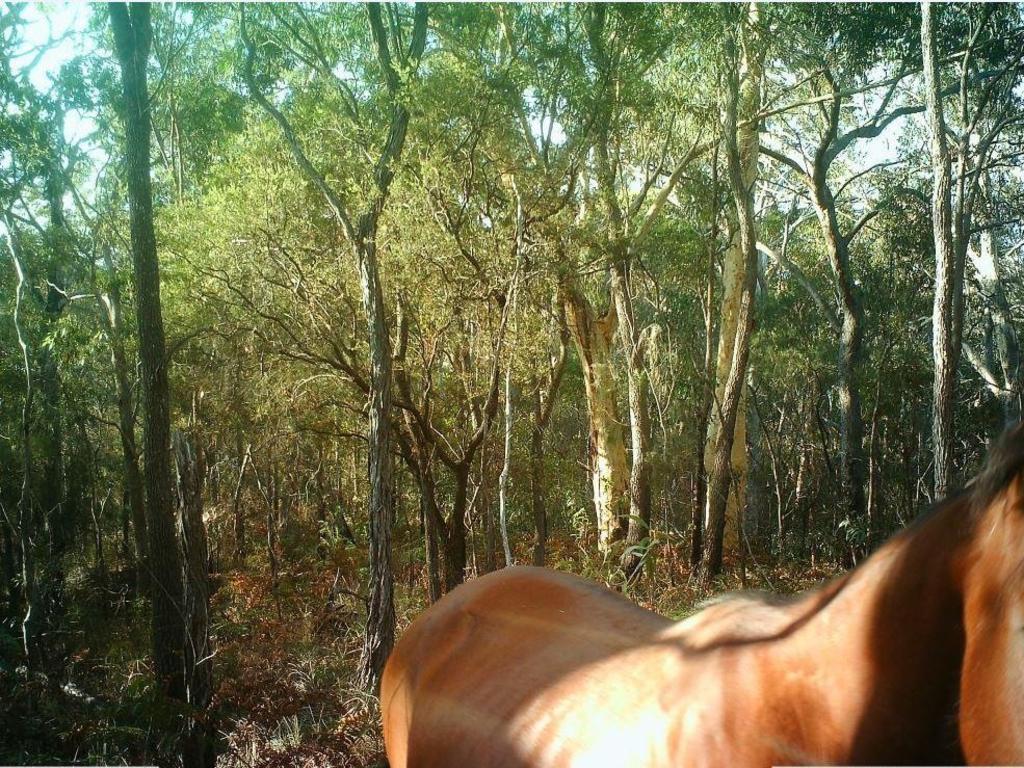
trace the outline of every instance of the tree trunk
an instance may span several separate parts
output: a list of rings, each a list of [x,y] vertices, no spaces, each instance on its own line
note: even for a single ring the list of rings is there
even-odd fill
[[[533,565],[544,566],[546,558],[546,547],[548,532],[548,524],[546,504],[544,435],[551,418],[564,371],[567,355],[568,330],[565,324],[564,312],[559,315],[559,329],[558,350],[556,355],[551,356],[548,373],[546,377],[546,395],[542,390],[542,384],[535,381],[534,392],[533,415],[531,428],[530,459],[531,494],[534,528]]]
[[[629,276],[625,260],[619,260],[611,266],[611,293],[616,306],[616,314],[620,319],[619,334],[626,362],[631,444],[628,529],[621,564],[627,580],[632,582],[637,577],[645,554],[643,542],[649,536],[651,519],[651,468],[649,459],[650,443],[650,422],[647,399],[649,384],[645,360],[644,341],[637,330],[629,284]]]
[[[22,464],[22,479],[18,504],[17,518],[13,525],[17,540],[16,558],[21,566],[21,588],[20,601],[22,645],[28,664],[35,666],[38,659],[36,651],[37,603],[35,552],[36,523],[31,496],[33,481],[32,414],[35,391],[32,378],[29,351],[20,322],[24,291],[26,281],[12,220],[9,215],[5,215],[5,225],[8,247],[17,278],[13,322],[21,355],[25,384],[25,393],[22,406],[20,429]]]
[[[456,468],[453,472],[455,485],[453,504],[450,518],[446,526],[444,541],[444,559],[445,591],[449,592],[464,581],[466,562],[466,525],[465,521],[469,475],[468,465]]]
[[[182,569],[174,526],[170,456],[170,412],[165,340],[160,301],[159,266],[154,232],[150,172],[150,112],[146,70],[152,33],[149,4],[110,3],[110,17],[122,76],[126,171],[135,285],[145,427],[144,445],[149,563],[154,582],[152,593],[153,614],[152,637],[155,668],[161,690],[175,698],[184,699],[183,646],[186,636],[183,607]]]
[[[64,429],[62,411],[61,382],[57,351],[50,345],[42,345],[40,349],[39,386],[41,397],[42,430],[38,430],[41,441],[42,482],[39,490],[41,507],[49,537],[50,560],[55,564],[62,557],[70,543],[74,524],[72,504],[68,492],[64,450]],[[64,187],[63,172],[56,151],[45,180],[45,192],[50,221],[49,236],[52,253],[47,275],[47,286],[43,308],[48,333],[54,333],[67,304],[63,271],[64,264],[68,262],[70,249],[63,205]],[[61,584],[47,584],[43,590],[61,591]],[[63,125],[63,120],[58,113],[59,130]]]
[[[232,499],[232,517],[235,542],[234,557],[237,564],[243,562],[246,555],[246,539],[245,518],[241,503],[242,492],[244,485],[245,473],[251,457],[251,444],[247,444],[241,457],[238,477]]]
[[[743,61],[747,70],[742,90],[740,68],[737,62],[729,78],[729,92],[726,105],[723,129],[728,165],[730,187],[735,207],[741,259],[735,266],[742,279],[734,318],[726,310],[728,287],[723,298],[723,311],[719,341],[719,362],[723,346],[730,348],[728,374],[722,381],[722,394],[718,398],[717,427],[710,463],[704,549],[701,568],[702,581],[706,583],[721,570],[731,486],[743,486],[743,477],[734,473],[736,449],[740,434],[743,395],[751,337],[753,332],[757,261],[756,236],[752,195],[758,143],[757,121],[740,132],[737,128],[737,116],[742,98],[745,114],[756,114],[759,101],[761,61],[755,49],[759,49],[759,35],[749,33],[757,23],[757,8],[752,4],[748,24],[743,33],[744,45]]]
[[[825,168],[815,168],[812,193],[816,212],[827,250],[840,301],[840,323],[837,362],[840,417],[840,448],[842,505],[850,520],[861,520],[866,513],[865,490],[865,463],[863,447],[863,420],[859,381],[863,360],[863,307],[860,291],[852,275],[848,243],[840,232],[835,203],[825,178]]]
[[[97,307],[100,320],[110,344],[118,407],[118,430],[122,448],[122,461],[125,478],[125,494],[134,535],[138,589],[143,594],[149,594],[149,570],[147,562],[148,544],[148,529],[146,521],[145,494],[143,477],[139,464],[139,455],[135,432],[135,410],[125,344],[120,286],[110,252],[106,250],[103,255],[109,283],[106,292],[97,291]]]
[[[533,402],[533,422],[531,426],[530,457],[531,498],[534,533],[532,564],[539,567],[544,566],[546,558],[547,526],[544,479],[544,429],[541,423],[543,408],[540,386],[535,387]]]
[[[953,402],[956,376],[956,357],[954,347],[954,329],[956,269],[951,201],[951,164],[947,140],[936,42],[931,3],[926,0],[922,5],[921,33],[926,109],[931,136],[930,149],[933,175],[932,218],[936,268],[932,320],[932,336],[934,371],[932,401],[932,439],[934,474],[933,497],[939,501],[948,495],[952,481]]]
[[[0,522],[0,575],[2,575],[5,593],[4,595],[8,613],[12,616],[16,613],[19,600],[17,581],[19,566],[15,545],[15,540],[12,534],[12,521],[8,519],[6,509],[3,509],[3,518]]]
[[[980,234],[980,252],[970,254],[982,294],[987,301],[986,307],[989,323],[988,342],[983,356],[964,342],[964,352],[1002,408],[1004,425],[1008,427],[1020,421],[1022,381],[1020,344],[1011,308],[1004,285],[997,238],[995,230],[989,227]]]
[[[390,430],[392,383],[390,340],[378,267],[375,224],[368,238],[358,242],[356,246],[364,308],[368,321],[368,339],[371,366],[368,444],[369,493],[369,601],[367,622],[360,665],[360,678],[367,690],[376,690],[384,667],[394,642],[395,618],[391,543],[392,525],[392,465],[390,453]]]
[[[213,650],[210,636],[208,563],[209,553],[206,530],[203,520],[203,493],[205,473],[204,459],[193,438],[176,431],[174,435],[174,446],[178,508],[178,533],[184,561],[184,608],[187,636],[184,651],[186,700],[192,709],[182,747],[182,759],[185,767],[212,768],[215,762],[214,731],[205,714],[213,694]]]
[[[617,325],[616,311],[613,303],[604,317],[596,319],[589,303],[575,287],[567,284],[562,287],[562,296],[568,324],[581,362],[587,399],[590,434],[590,465],[593,499],[598,529],[598,546],[601,553],[608,553],[613,542],[622,538],[625,532],[626,453],[622,423],[618,411],[614,373],[611,357],[611,341]]]
[[[511,367],[507,367],[505,381],[505,403],[504,414],[505,428],[503,464],[499,479],[499,519],[505,563],[505,568],[514,565],[509,539],[508,528],[508,488],[510,480],[512,443],[513,415],[511,373]]]
[[[395,621],[391,541],[393,498],[390,446],[390,425],[392,393],[392,363],[389,333],[378,262],[376,241],[378,226],[406,139],[410,116],[401,94],[402,81],[392,49],[405,44],[398,28],[385,28],[380,4],[367,4],[368,22],[390,105],[387,137],[371,173],[375,190],[356,219],[343,198],[310,161],[286,116],[260,91],[253,69],[255,49],[246,32],[244,13],[239,32],[246,50],[243,75],[251,95],[279,126],[299,168],[322,195],[353,249],[360,282],[370,360],[368,452],[369,505],[369,585],[368,613],[358,675],[364,688],[375,691],[394,642]],[[424,4],[417,4],[403,63],[416,67],[426,43],[427,10]]]
[[[726,119],[733,126],[724,141],[736,150],[729,156],[730,186],[735,204],[735,212],[731,217],[732,236],[723,260],[723,284],[716,364],[714,405],[711,410],[707,444],[712,449],[705,454],[705,469],[709,477],[704,522],[704,572],[712,575],[720,570],[723,549],[738,549],[747,470],[745,405],[747,349],[753,321],[753,285],[756,278],[756,237],[752,244],[753,255],[747,252],[746,235],[754,236],[752,203],[748,198],[756,181],[759,150],[759,122],[755,117],[760,110],[764,52],[759,29],[759,13],[756,3],[751,3],[741,32],[742,56],[730,87],[737,91],[729,97]],[[729,413],[729,384],[736,376],[735,413]],[[741,127],[736,119],[739,114],[746,122]],[[713,493],[723,493],[722,498],[715,498]],[[749,221],[743,219],[749,210]]]
[[[715,354],[717,343],[714,310],[714,289],[716,277],[719,224],[719,149],[716,145],[712,160],[711,175],[712,198],[707,253],[706,280],[703,299],[703,310],[705,329],[702,392],[697,419],[697,433],[695,463],[695,490],[691,512],[690,529],[691,533],[689,562],[693,570],[699,565],[703,551],[704,516],[707,498],[706,443],[704,437],[708,434],[715,393],[714,379]]]
[[[491,496],[491,487],[489,481],[489,457],[488,444],[485,440],[480,450],[479,490],[477,494],[477,499],[481,513],[480,518],[483,524],[484,552],[484,561],[483,572],[488,573],[497,570],[497,544],[498,526],[494,516],[494,511]]]
[[[428,577],[428,594],[431,604],[440,599],[442,593],[440,559],[438,546],[439,536],[437,522],[440,517],[440,513],[437,507],[436,491],[431,468],[425,465],[419,473],[421,512],[423,519],[425,542],[425,552]]]

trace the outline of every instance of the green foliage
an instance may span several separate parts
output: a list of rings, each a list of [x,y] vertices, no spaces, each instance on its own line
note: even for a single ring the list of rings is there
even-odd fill
[[[531,562],[535,497],[547,510],[547,564],[615,585],[643,604],[678,618],[705,597],[690,579],[688,553],[706,438],[707,351],[715,352],[731,204],[719,132],[728,50],[747,9],[737,5],[431,4],[426,47],[418,69],[391,49],[399,86],[389,92],[364,6],[355,4],[244,4],[240,7],[187,3],[156,6],[150,69],[155,210],[174,425],[194,433],[206,461],[205,520],[212,554],[216,692],[209,716],[221,734],[224,765],[368,765],[381,756],[375,702],[355,684],[369,574],[366,464],[369,357],[359,263],[342,223],[245,83],[241,19],[252,43],[254,83],[288,123],[310,162],[358,218],[376,198],[380,158],[396,104],[410,111],[409,135],[375,234],[395,376],[392,428],[395,488],[393,558],[400,626],[427,602],[425,488],[449,521],[466,472],[469,575],[503,564],[495,520],[503,451],[504,373],[510,371],[513,389],[508,520],[513,560]],[[181,713],[159,694],[148,663],[148,605],[137,584],[112,352],[123,341],[136,446],[141,444],[133,282],[121,151],[120,88],[104,6],[93,6],[52,65],[43,29],[17,4],[0,16],[0,215],[0,323],[0,741],[0,762],[171,762]],[[749,476],[743,552],[730,552],[718,589],[757,579],[788,592],[830,575],[850,552],[868,550],[927,506],[930,471],[933,255],[925,125],[919,107],[920,11],[913,5],[760,5],[766,66],[761,146],[811,165],[828,129],[830,93],[840,93],[836,136],[854,135],[825,165],[838,225],[849,239],[850,269],[864,309],[864,355],[858,371],[872,516],[856,519],[837,507],[841,455],[836,275],[801,174],[762,153],[755,190],[758,240],[786,257],[761,259],[747,398]],[[642,556],[641,577],[625,585],[618,557],[598,554],[590,476],[588,398],[579,351],[567,335],[561,290],[576,284],[600,317],[610,308],[609,267],[625,261],[649,397],[652,520],[630,552]],[[994,130],[985,189],[975,208],[966,280],[964,336],[1002,374],[995,299],[972,263],[982,231],[993,230],[1012,328],[1024,303],[1020,178],[1020,7],[953,4],[936,9],[946,85],[958,84],[955,54],[978,32],[965,95],[950,90],[946,110],[956,125],[965,106],[1004,104],[1003,123],[985,117],[975,136]],[[965,360],[956,405],[958,465],[966,479],[1007,412],[998,390]],[[46,594],[64,594],[43,665],[27,670],[20,635],[28,588],[21,571],[23,542]],[[13,322],[15,275],[9,242],[27,276],[18,323],[29,350],[30,402]],[[627,421],[627,358],[613,336],[608,362],[623,421]],[[569,351],[537,453],[535,395],[546,403],[563,340]],[[410,30],[413,6],[397,3],[381,10],[388,29]],[[59,510],[47,509],[46,467],[57,467]],[[70,545],[55,552],[48,528],[66,517]],[[36,538],[22,539],[22,483]],[[120,333],[102,319],[121,293]],[[597,145],[606,139],[609,173],[599,179]]]

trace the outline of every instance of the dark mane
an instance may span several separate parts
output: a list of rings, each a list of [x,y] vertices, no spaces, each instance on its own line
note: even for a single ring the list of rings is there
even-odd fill
[[[1024,423],[1019,423],[1005,431],[990,447],[984,466],[968,489],[973,509],[982,510],[988,507],[996,498],[1024,468]]]

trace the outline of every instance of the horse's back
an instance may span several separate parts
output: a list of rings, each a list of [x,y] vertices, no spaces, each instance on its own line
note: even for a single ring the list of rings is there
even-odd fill
[[[609,717],[634,709],[634,701],[594,700],[590,712],[573,712],[574,707],[586,706],[589,684],[600,686],[601,667],[611,659],[630,655],[672,624],[666,619],[640,608],[612,592],[577,577],[540,568],[509,568],[471,581],[445,596],[410,625],[397,645],[385,670],[381,693],[386,743],[393,768],[435,765],[515,766],[535,764],[527,755],[536,749],[559,750],[550,739],[572,737],[572,727],[566,719],[588,718],[587,729],[599,718],[598,707]]]

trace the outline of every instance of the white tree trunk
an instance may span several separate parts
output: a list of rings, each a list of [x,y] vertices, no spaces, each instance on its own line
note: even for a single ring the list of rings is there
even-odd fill
[[[594,506],[597,520],[599,549],[603,554],[609,551],[612,543],[624,535],[625,497],[628,470],[623,424],[618,411],[615,380],[611,357],[611,347],[618,322],[613,303],[605,317],[596,318],[587,300],[570,285],[562,290],[567,322],[581,362],[587,399],[590,433],[590,465]]]

